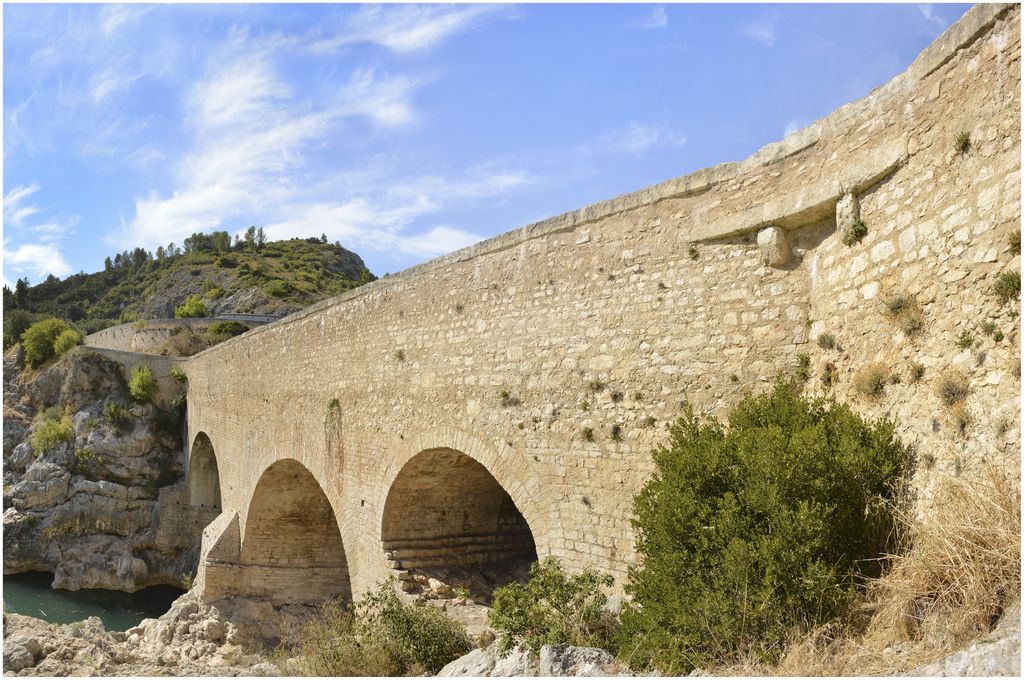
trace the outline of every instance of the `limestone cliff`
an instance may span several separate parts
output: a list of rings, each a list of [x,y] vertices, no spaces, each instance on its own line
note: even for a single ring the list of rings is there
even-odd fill
[[[128,397],[122,366],[81,347],[53,364],[36,371],[25,370],[16,349],[4,356],[4,573],[37,570],[54,572],[54,586],[72,589],[95,587],[131,591],[159,583],[181,585],[183,574],[195,569],[199,527],[189,508],[176,506],[184,470],[178,419],[150,404],[134,404]],[[52,423],[63,419],[71,426],[46,450],[36,452],[30,439],[49,417]]]

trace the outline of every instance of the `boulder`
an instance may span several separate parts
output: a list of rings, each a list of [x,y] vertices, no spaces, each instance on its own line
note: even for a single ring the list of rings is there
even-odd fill
[[[569,677],[592,677],[617,675],[623,670],[623,666],[606,650],[589,647],[576,647],[565,644],[559,645],[544,645],[540,651],[540,676]]]

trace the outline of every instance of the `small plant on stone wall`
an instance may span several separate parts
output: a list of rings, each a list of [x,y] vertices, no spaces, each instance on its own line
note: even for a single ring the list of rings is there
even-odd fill
[[[993,340],[998,343],[1002,341],[1005,337],[1003,332],[997,329],[993,334]]]
[[[735,384],[740,382],[740,380],[739,376],[735,374],[731,374],[729,380],[730,378],[730,382]]]
[[[584,440],[590,442],[594,441],[594,430],[590,427],[584,427],[581,432],[582,436]]]
[[[913,336],[919,333],[923,328],[923,312],[916,296],[900,291],[883,301],[887,317],[908,336]]]
[[[967,377],[961,372],[957,370],[949,370],[942,375],[939,380],[936,387],[937,394],[943,404],[950,407],[957,405],[964,401],[967,397],[970,391],[970,386]]]
[[[1011,233],[1009,240],[1009,244],[1014,253],[1020,253],[1021,249],[1021,229],[1018,228]]]
[[[695,247],[691,246],[689,249],[688,253],[691,260],[696,261],[699,257],[699,253]]]
[[[878,363],[873,363],[860,370],[854,378],[854,389],[863,396],[870,399],[876,399],[882,396],[890,378],[889,370],[884,364]]]
[[[987,321],[980,324],[980,329],[983,335],[991,337],[993,336],[997,329],[995,322]]]
[[[838,378],[836,366],[834,362],[826,362],[822,371],[821,380],[825,389],[829,389],[837,382]]]
[[[400,362],[404,362],[406,357],[403,349],[398,349],[400,350],[395,351],[394,356],[395,359]]]
[[[460,313],[461,314],[464,310],[464,306],[462,303],[458,303],[455,305],[455,309],[456,313]]]
[[[616,424],[611,427],[611,439],[614,441],[621,441],[622,437],[622,425]]]
[[[184,370],[178,365],[171,366],[171,368],[169,373],[171,377],[180,383],[184,383],[187,382],[187,376]]]
[[[974,345],[975,339],[974,335],[968,330],[964,330],[958,337],[956,345],[961,349],[964,350],[970,349]]]
[[[1020,270],[1016,271],[1010,271],[1001,273],[997,278],[995,283],[993,289],[1000,301],[1004,304],[1012,300],[1016,300],[1020,297],[1021,285]]]
[[[653,416],[647,416],[644,420],[644,426],[648,428],[652,428],[656,426],[658,420]]]
[[[821,333],[817,339],[817,344],[823,349],[830,350],[835,348],[837,344],[835,336],[830,333]]]
[[[194,580],[194,573],[191,571],[187,571],[182,574],[182,579],[181,583],[183,589],[187,590],[191,590]]]
[[[624,398],[624,394],[620,391],[613,391],[611,394],[612,401],[616,403],[621,402]]]
[[[866,223],[858,217],[852,221],[844,230],[841,236],[842,243],[848,247],[860,243],[868,233],[868,229]]]
[[[103,414],[104,422],[118,433],[123,433],[128,431],[134,425],[134,419],[131,413],[125,408],[114,402],[107,402],[104,407]]]
[[[500,402],[503,407],[509,407],[521,405],[521,399],[511,395],[508,390],[503,389],[499,391],[499,395]]]
[[[598,392],[604,389],[605,385],[602,381],[596,379],[589,382],[588,387],[591,392]]]
[[[589,411],[591,408],[591,404],[589,400],[583,399],[579,404],[579,408],[584,411]]]
[[[642,402],[643,400],[643,396],[642,392],[638,391],[635,391],[632,398],[636,402]]]
[[[969,131],[958,131],[954,137],[954,147],[957,153],[963,155],[971,148],[971,139]]]
[[[810,370],[811,362],[810,356],[803,353],[801,353],[796,355],[796,361],[797,365],[795,375],[798,380],[805,382],[810,379],[811,374]]]
[[[920,381],[923,377],[925,375],[926,369],[924,365],[920,363],[913,363],[910,368],[910,379],[912,383],[916,383]]]
[[[965,404],[960,403],[953,406],[950,411],[950,419],[957,434],[962,437],[966,435],[969,428],[973,422],[973,418],[968,411]]]
[[[148,366],[140,365],[132,368],[129,384],[129,393],[133,400],[140,403],[148,403],[156,396],[157,390],[157,384],[152,372]]]

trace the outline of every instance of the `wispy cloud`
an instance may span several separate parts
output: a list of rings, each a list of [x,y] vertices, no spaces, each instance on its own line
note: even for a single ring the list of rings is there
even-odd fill
[[[90,83],[90,95],[95,103],[100,103],[113,93],[127,88],[144,76],[144,72],[132,74],[126,73],[119,68],[111,68],[99,71],[92,76]]]
[[[669,22],[667,12],[664,5],[656,5],[642,18],[636,24],[639,29],[658,29],[667,27]]]
[[[740,28],[740,34],[766,47],[774,47],[776,40],[777,17],[771,17],[749,23]]]
[[[795,120],[795,119],[788,122],[784,129],[783,134],[784,137],[789,135],[797,131],[803,127],[803,125],[799,120]]]
[[[948,22],[943,18],[935,13],[935,7],[931,4],[918,4],[917,8],[920,12],[922,17],[929,23],[941,31],[945,29],[948,25]]]
[[[686,143],[687,139],[684,135],[672,131],[665,125],[642,124],[633,120],[627,128],[605,135],[602,140],[603,145],[612,150],[636,155],[640,155],[656,147],[667,147],[680,146]]]
[[[118,31],[121,27],[134,22],[155,9],[153,6],[129,5],[106,5],[101,8],[98,18],[100,28],[105,37],[109,37]]]
[[[24,200],[39,190],[39,184],[19,185],[11,189],[3,198],[3,215],[5,223],[18,227],[22,226],[25,219],[39,211],[38,207],[34,205],[21,205]]]
[[[317,52],[332,52],[354,45],[365,43],[378,44],[399,53],[409,53],[428,49],[465,30],[481,19],[503,8],[498,5],[444,6],[436,5],[392,5],[386,6],[373,5],[361,7],[348,17],[338,34],[312,41],[310,48]]]

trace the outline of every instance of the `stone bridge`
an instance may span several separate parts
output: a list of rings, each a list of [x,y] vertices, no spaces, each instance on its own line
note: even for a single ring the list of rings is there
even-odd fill
[[[809,356],[808,391],[827,390],[820,377],[826,366],[836,380],[830,392],[867,414],[897,417],[904,437],[935,462],[916,477],[924,499],[935,472],[995,459],[1011,467],[1019,449],[1019,339],[1012,310],[989,293],[997,274],[1021,267],[1008,241],[1020,222],[1019,6],[978,5],[923,52],[907,71],[864,98],[738,163],[726,163],[531,225],[388,277],[223,343],[188,359],[189,502],[218,514],[204,532],[199,584],[208,600],[245,593],[293,603],[359,594],[392,573],[482,569],[556,555],[574,569],[589,565],[622,578],[635,559],[630,502],[652,469],[651,454],[687,401],[700,413],[720,414],[747,390],[761,390]],[[948,424],[930,380],[948,370],[960,370],[970,379],[972,425],[965,433]],[[886,320],[882,300],[899,292],[915,295],[924,308],[925,330],[910,338]],[[984,363],[955,347],[958,334],[990,318],[1002,324],[1008,339],[986,345]],[[857,371],[876,362],[904,378],[870,402],[852,388]],[[860,243],[845,246],[840,235],[858,218],[869,230]],[[915,362],[928,368],[924,380],[913,384],[907,371]],[[820,333],[834,334],[843,350],[818,347]],[[954,141],[961,130],[970,133],[969,149],[958,149]]]

